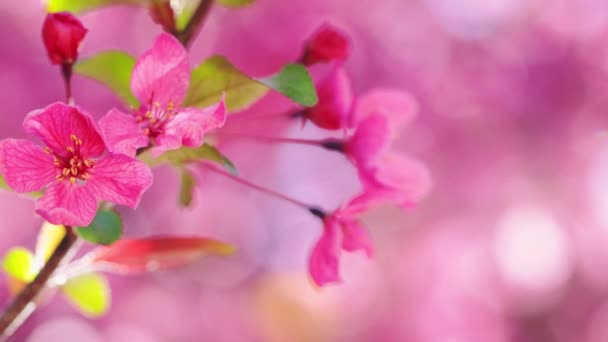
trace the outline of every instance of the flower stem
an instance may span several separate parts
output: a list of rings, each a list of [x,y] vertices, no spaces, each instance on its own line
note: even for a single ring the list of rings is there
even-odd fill
[[[261,186],[248,181],[242,178],[233,175],[213,165],[207,163],[202,164],[209,170],[232,180],[238,183],[263,193],[268,195],[290,203],[294,205],[304,209],[310,212],[315,211],[321,211],[317,206],[311,205],[301,201],[292,198],[288,196],[278,192]]]
[[[0,319],[0,336],[5,338],[9,336],[20,326],[35,307],[34,302],[40,293],[45,289],[47,282],[55,271],[60,265],[63,259],[77,240],[77,235],[73,232],[72,227],[66,226],[66,233],[53,253],[35,278],[21,290],[4,311]]]
[[[283,143],[316,146],[324,148],[328,150],[339,152],[345,152],[345,143],[342,139],[329,138],[320,140],[312,139],[284,138],[286,137],[277,137],[258,135],[244,134],[225,132],[227,133],[222,132],[221,135],[227,137],[234,137],[248,139],[268,143]]]
[[[200,29],[204,20],[208,13],[214,0],[201,0],[201,1],[192,16],[190,20],[184,29],[176,34],[175,37],[187,48],[188,48],[192,40],[196,35]]]
[[[72,94],[71,80],[73,68],[73,64],[71,63],[63,63],[61,69],[62,74],[64,81],[65,87],[66,103],[70,105],[74,105],[74,100]]]

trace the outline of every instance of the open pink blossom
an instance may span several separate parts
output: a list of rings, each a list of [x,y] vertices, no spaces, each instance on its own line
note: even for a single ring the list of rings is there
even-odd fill
[[[161,33],[155,41],[153,46],[140,57],[134,67],[131,82],[131,88],[135,96],[143,104],[128,115],[114,108],[100,120],[99,125],[111,151],[133,156],[138,148],[153,146],[152,153],[158,155],[163,152],[185,146],[195,147],[201,145],[205,133],[224,124],[226,116],[226,111],[223,100],[218,104],[204,109],[180,107],[188,89],[190,80],[190,66],[186,49],[171,34]]]
[[[27,140],[7,139],[0,141],[0,172],[9,186],[18,193],[25,193],[46,189],[43,196],[36,201],[35,211],[50,223],[74,226],[86,226],[91,223],[97,211],[98,201],[103,200],[135,208],[138,204],[144,192],[152,183],[152,173],[146,165],[130,157],[120,154],[108,153],[103,140],[90,116],[76,107],[60,103],[54,103],[43,109],[34,111],[28,114],[23,123],[24,131],[42,139],[44,147]]]
[[[347,123],[351,121],[349,118],[353,101],[352,89],[347,75],[342,67],[337,65],[332,68],[329,74],[319,81],[316,85],[318,100],[317,104],[313,107],[305,109],[303,113],[304,118],[308,119],[317,126],[325,129],[334,130],[345,128]]]
[[[420,200],[429,192],[431,185],[428,169],[420,162],[390,151],[390,146],[395,136],[394,121],[391,116],[376,114],[371,114],[360,121],[354,134],[344,145],[344,152],[349,160],[356,166],[361,182],[366,192],[357,201],[370,205],[378,203],[394,203],[403,208],[409,207]]]
[[[366,230],[356,217],[356,215],[366,210],[364,206],[358,206],[354,211],[350,202],[344,206],[339,208],[330,214],[323,217],[324,226],[322,235],[315,245],[310,256],[309,263],[309,271],[313,280],[319,287],[329,283],[341,281],[339,269],[339,263],[341,251],[344,250],[350,252],[361,250],[365,252],[368,257],[373,256],[373,247],[371,239]]]
[[[325,63],[333,61],[343,62],[348,58],[350,46],[350,40],[348,36],[336,27],[326,23],[321,26],[310,38],[306,43],[302,55],[300,59],[303,64],[308,65],[319,63]]]

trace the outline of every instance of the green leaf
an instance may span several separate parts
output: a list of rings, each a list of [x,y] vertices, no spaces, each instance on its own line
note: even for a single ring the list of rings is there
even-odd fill
[[[188,207],[192,202],[193,198],[193,194],[196,184],[194,176],[186,169],[182,167],[181,172],[181,183],[179,199],[179,204],[184,207]]]
[[[91,10],[102,7],[113,5],[137,5],[144,4],[149,0],[47,0],[47,11],[51,13],[56,12],[68,11],[74,13],[80,13],[86,11]]]
[[[260,82],[282,94],[294,101],[305,106],[314,106],[318,100],[312,80],[308,72],[304,66],[300,64],[288,64],[283,67],[280,72],[269,77],[257,79]]]
[[[126,103],[134,107],[138,107],[139,103],[131,91],[130,86],[130,81],[133,68],[135,64],[135,58],[127,53],[120,51],[104,51],[86,59],[77,62],[74,67],[74,72],[97,81],[108,87]]]
[[[246,109],[266,94],[268,90],[267,87],[255,81],[240,71],[224,57],[219,55],[210,57],[194,69],[191,74],[190,87],[184,101],[184,106],[206,107],[218,102],[225,92],[225,101],[229,111],[237,111]]]
[[[168,163],[180,167],[186,163],[197,162],[204,160],[214,161],[222,165],[230,172],[235,175],[238,173],[233,163],[213,146],[208,144],[204,144],[199,147],[194,148],[190,147],[184,147],[174,150],[168,151],[156,158],[152,157],[148,150],[138,157],[152,167]]]
[[[27,249],[20,247],[16,247],[9,250],[2,261],[2,267],[7,274],[16,279],[27,283],[34,279],[36,273],[33,266],[33,261],[34,259],[32,253]]]
[[[254,0],[216,0],[218,4],[228,7],[242,7],[250,4],[254,2]]]
[[[104,314],[109,308],[111,297],[111,292],[106,278],[99,274],[91,273],[77,276],[68,280],[62,287],[62,293],[75,308],[88,317],[98,317]]]
[[[99,210],[97,213],[93,221],[89,226],[76,228],[76,232],[79,236],[88,241],[97,244],[108,245],[118,240],[122,234],[122,221],[119,215],[115,212],[111,210]]]

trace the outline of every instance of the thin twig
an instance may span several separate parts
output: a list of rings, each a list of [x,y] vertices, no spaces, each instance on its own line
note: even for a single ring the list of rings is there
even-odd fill
[[[0,336],[5,338],[11,334],[23,321],[27,317],[22,317],[27,313],[32,306],[38,296],[45,288],[48,281],[56,269],[60,266],[61,262],[71,248],[77,240],[77,237],[70,226],[66,226],[66,233],[53,253],[35,278],[28,284],[22,290],[11,302],[0,317]]]
[[[213,0],[201,0],[201,1],[192,16],[190,20],[184,29],[175,35],[178,40],[187,48],[188,48],[193,39],[199,31],[205,18],[210,10]]]

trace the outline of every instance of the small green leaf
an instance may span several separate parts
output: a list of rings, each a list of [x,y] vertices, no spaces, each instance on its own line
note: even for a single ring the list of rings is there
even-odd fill
[[[288,64],[283,67],[280,72],[269,77],[257,79],[260,82],[282,94],[294,101],[305,106],[314,106],[318,100],[312,80],[308,72],[304,66],[299,64]]]
[[[179,204],[184,207],[188,207],[192,202],[193,198],[193,194],[196,184],[194,176],[186,169],[182,167],[181,172],[181,183],[179,199]]]
[[[88,58],[82,60],[75,64],[74,68],[74,72],[97,81],[108,87],[126,103],[134,107],[138,107],[139,103],[131,91],[130,86],[130,81],[133,68],[135,64],[135,58],[127,53],[120,51],[105,51]]]
[[[152,157],[148,151],[138,157],[152,167],[168,163],[180,167],[186,163],[197,162],[204,160],[214,161],[222,165],[230,172],[235,175],[238,173],[233,163],[213,146],[208,144],[204,144],[199,147],[194,148],[190,147],[184,147],[174,150],[168,151],[156,158]]]
[[[137,5],[144,4],[149,0],[47,0],[47,11],[51,13],[57,12],[68,11],[74,13],[78,13],[102,7],[113,5]]]
[[[254,2],[254,0],[216,0],[218,4],[228,7],[242,7],[250,4]]]
[[[246,109],[266,94],[268,90],[265,86],[255,81],[240,71],[224,57],[219,55],[211,57],[206,60],[192,71],[190,83],[190,87],[184,101],[184,106],[206,107],[218,102],[225,92],[225,101],[229,111],[237,111]]]
[[[111,291],[109,287],[107,279],[103,275],[91,273],[82,275],[69,279],[62,287],[62,292],[72,305],[83,314],[89,317],[98,317],[104,314],[109,308],[111,297]]]
[[[16,247],[9,250],[2,262],[2,266],[5,272],[12,277],[18,280],[28,283],[35,277],[36,273],[33,267],[33,254],[28,250],[21,247]]]
[[[97,244],[108,245],[118,240],[122,234],[122,221],[119,215],[115,212],[111,210],[99,210],[97,213],[92,223],[86,227],[78,227],[76,231],[79,236],[88,241]]]

